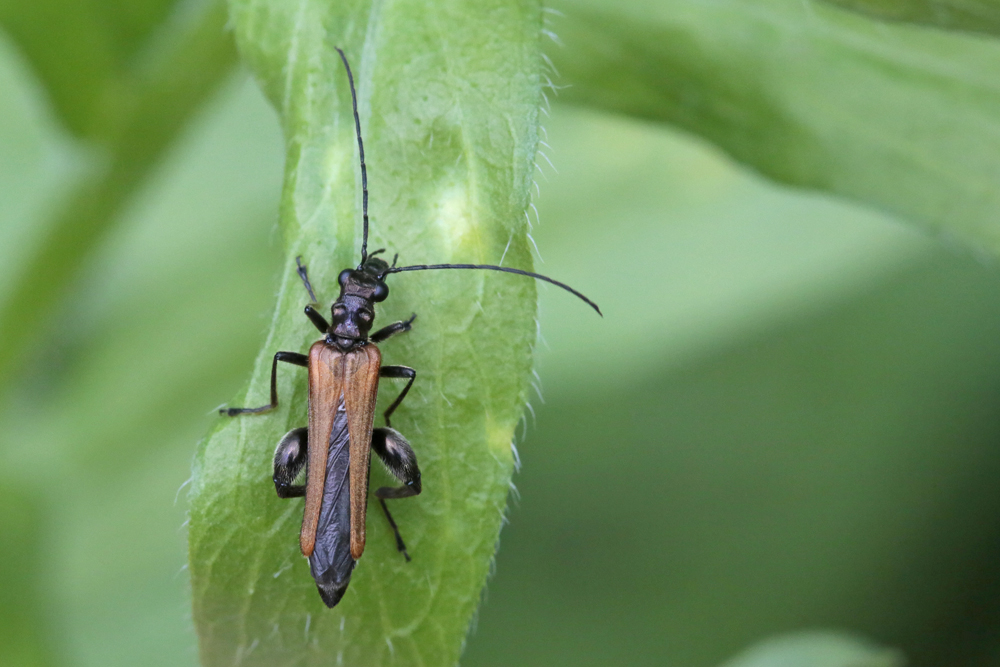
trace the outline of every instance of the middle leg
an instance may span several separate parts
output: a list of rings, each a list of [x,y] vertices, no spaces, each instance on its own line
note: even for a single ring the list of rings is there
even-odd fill
[[[391,426],[390,420],[391,414],[395,411],[407,394],[411,387],[416,377],[416,373],[414,369],[406,366],[382,366],[379,373],[381,377],[402,379],[408,377],[409,381],[395,400],[384,413],[384,416],[387,426]]]
[[[308,368],[308,356],[297,352],[278,351],[273,357],[270,384],[270,403],[266,405],[254,408],[221,408],[219,412],[231,417],[242,414],[258,414],[267,412],[277,407],[278,403],[277,388],[276,384],[277,364],[279,361]]]

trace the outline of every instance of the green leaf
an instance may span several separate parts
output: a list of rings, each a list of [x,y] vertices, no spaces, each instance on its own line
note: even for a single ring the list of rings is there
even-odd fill
[[[40,507],[43,501],[39,494],[31,494],[29,484],[3,478],[0,482],[0,546],[0,585],[4,592],[4,604],[0,606],[0,646],[3,650],[3,664],[24,667],[46,667],[55,663],[51,645],[47,645],[43,630],[45,621],[44,604],[38,594],[44,575],[42,562],[38,557],[44,543]]]
[[[1000,89],[1000,44],[971,36],[884,23],[821,4],[782,0],[700,2],[688,0],[623,5],[613,13],[596,3],[574,4],[558,0],[566,16],[553,21],[553,28],[566,47],[550,49],[564,85],[559,100],[678,125],[717,144],[731,155],[777,181],[845,196],[908,218],[933,231],[959,238],[996,254],[1000,250]]]
[[[32,366],[35,376],[5,403],[0,414],[0,484],[3,498],[21,493],[25,503],[0,503],[7,523],[27,508],[39,538],[0,526],[0,580],[12,613],[38,622],[30,634],[14,623],[9,636],[0,629],[0,657],[13,654],[5,639],[34,640],[57,651],[57,656],[82,667],[174,667],[197,664],[196,637],[190,619],[190,589],[185,572],[187,507],[177,490],[190,475],[194,445],[216,417],[211,408],[226,400],[243,383],[263,337],[282,258],[273,233],[280,191],[283,144],[273,111],[246,75],[232,78],[181,134],[165,161],[85,267],[70,302],[58,315],[72,326],[72,335],[44,339],[45,358]],[[0,126],[27,134],[32,124],[8,113]],[[31,594],[42,610],[21,602],[19,587],[34,583]],[[0,218],[1,246],[18,242]],[[28,186],[37,189],[48,184],[36,178]]]
[[[156,3],[150,5],[150,16],[129,23],[129,12],[106,9],[92,15],[78,3],[53,2],[36,5],[27,2],[3,4],[0,20],[11,31],[41,77],[68,127],[89,141],[90,161],[74,192],[52,206],[54,213],[39,226],[41,241],[28,251],[24,267],[8,293],[0,296],[0,377],[9,382],[17,365],[23,362],[40,327],[47,323],[86,259],[120,218],[121,210],[159,161],[195,110],[232,70],[236,58],[230,37],[224,33],[225,7],[221,0],[199,0],[176,3],[170,16],[153,31],[151,24],[164,10]],[[53,25],[57,34],[72,32],[61,49],[48,48],[53,37],[38,27]],[[90,34],[86,26],[106,20],[108,30]],[[123,23],[120,27],[101,12],[108,11]],[[147,35],[140,50],[137,36]]]
[[[107,118],[121,112],[110,98],[122,98],[128,91],[128,78],[132,75],[149,39],[177,3],[173,0],[165,0],[81,2],[77,0],[9,0],[0,4],[0,24],[28,59],[48,91],[51,102],[68,127],[80,136],[93,136],[97,126],[107,126]]]
[[[8,0],[0,4],[0,24],[30,62],[47,91],[54,107],[69,129],[79,136],[104,141],[116,134],[122,122],[150,84],[165,83],[156,79],[169,66],[192,56],[201,58],[209,54],[189,52],[196,44],[187,44],[188,52],[181,48],[181,42],[195,34],[199,23],[220,33],[225,3],[214,0],[179,1],[175,0],[104,0],[100,2],[81,2],[77,0]],[[214,61],[200,60],[203,69],[186,71],[179,77],[197,80],[214,69]],[[219,34],[213,38],[202,34],[202,39],[224,47],[229,43]]]
[[[726,662],[722,667],[903,667],[905,660],[898,651],[878,647],[870,643],[847,635],[830,632],[810,631],[766,640]]]
[[[502,519],[513,465],[511,443],[527,392],[535,330],[535,286],[532,280],[498,273],[457,271],[393,276],[390,296],[378,313],[380,325],[418,313],[413,331],[383,344],[384,362],[408,364],[417,370],[416,383],[392,422],[414,445],[423,475],[423,495],[392,505],[414,561],[404,562],[376,502],[370,505],[367,546],[344,599],[333,611],[324,608],[297,545],[302,502],[277,499],[271,481],[271,452],[280,436],[306,421],[305,377],[301,368],[279,368],[280,408],[264,416],[222,418],[198,452],[192,489],[189,541],[194,610],[203,664],[455,664],[487,576]],[[266,403],[272,354],[278,350],[304,351],[319,336],[301,312],[308,298],[295,272],[295,257],[302,254],[320,298],[328,303],[336,296],[338,271],[357,264],[361,242],[359,174],[347,79],[334,45],[343,46],[354,69],[370,180],[372,229],[370,249],[385,247],[405,264],[448,261],[489,262],[531,268],[526,214],[538,134],[541,9],[534,2],[398,2],[382,4],[236,0],[231,6],[238,46],[280,115],[286,138],[286,175],[281,211],[287,257],[272,325],[247,390],[233,405]],[[378,464],[373,465],[371,488],[394,483]],[[381,410],[402,387],[383,380]]]
[[[994,0],[826,0],[830,3],[886,20],[916,23],[949,29],[996,34],[1000,33],[1000,2]]]

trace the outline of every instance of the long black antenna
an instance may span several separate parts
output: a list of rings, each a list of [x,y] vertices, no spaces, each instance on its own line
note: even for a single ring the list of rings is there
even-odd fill
[[[345,67],[349,81],[357,139],[359,151],[363,193],[363,239],[361,264],[363,265],[367,259],[367,246],[369,222],[368,215],[368,200],[367,177],[363,145],[354,82],[352,72],[343,50],[335,46]]]
[[[458,264],[437,264],[435,265],[415,265],[400,267],[391,267],[382,272],[380,279],[389,274],[410,271],[446,269],[467,269],[492,270],[526,276],[541,280],[557,286],[575,295],[594,309],[603,318],[603,314],[597,304],[578,291],[563,283],[543,275],[512,268],[490,265]]]

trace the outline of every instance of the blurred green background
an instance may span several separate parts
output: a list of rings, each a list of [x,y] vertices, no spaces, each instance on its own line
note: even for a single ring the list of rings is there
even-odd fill
[[[604,307],[603,321],[558,290],[541,288],[538,389],[517,444],[523,465],[491,581],[462,662],[467,665],[715,665],[769,636],[809,629],[843,630],[904,651],[912,665],[1000,665],[1000,276],[997,265],[860,206],[774,185],[738,166],[707,143],[653,125],[555,104],[546,125],[552,170],[543,159],[537,222],[538,270],[577,286]],[[67,298],[60,295],[44,323],[32,326],[30,354],[3,379],[0,439],[0,665],[194,665],[197,661],[185,572],[184,487],[197,441],[248,373],[268,323],[281,257],[276,215],[284,159],[276,118],[245,73],[236,73],[214,92],[83,262]],[[8,299],[29,257],[47,242],[53,212],[104,157],[67,132],[27,61],[10,40],[0,40],[0,300]]]

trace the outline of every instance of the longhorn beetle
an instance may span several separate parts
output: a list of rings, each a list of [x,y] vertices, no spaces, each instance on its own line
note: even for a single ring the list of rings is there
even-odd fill
[[[597,304],[567,285],[540,274],[493,265],[453,264],[397,266],[377,257],[384,249],[368,253],[368,197],[366,168],[353,76],[344,52],[337,48],[348,76],[359,152],[363,194],[363,238],[360,264],[339,274],[340,295],[332,305],[330,323],[312,305],[319,305],[301,258],[297,258],[298,273],[311,300],[304,313],[324,336],[312,345],[308,354],[280,351],[273,356],[270,385],[270,404],[254,408],[225,408],[219,411],[228,416],[265,413],[278,406],[276,377],[278,361],[308,368],[308,426],[291,430],[279,441],[273,457],[273,481],[279,498],[306,497],[300,540],[301,551],[307,557],[322,600],[329,608],[335,606],[345,594],[354,566],[365,549],[370,453],[372,449],[403,486],[378,488],[375,493],[394,532],[398,549],[409,562],[410,556],[384,500],[414,496],[421,492],[421,479],[414,452],[405,437],[390,426],[390,418],[413,385],[417,371],[405,366],[382,366],[378,344],[396,334],[409,331],[416,316],[389,325],[369,335],[375,315],[374,304],[385,300],[389,291],[384,279],[390,274],[410,271],[448,269],[481,269],[517,274],[551,283],[579,297],[600,314]],[[384,414],[385,428],[373,428],[379,377],[409,380]],[[293,484],[303,467],[307,469],[305,486]]]

